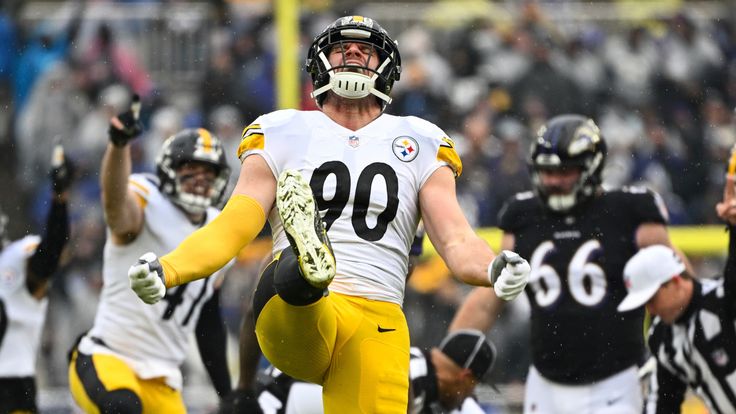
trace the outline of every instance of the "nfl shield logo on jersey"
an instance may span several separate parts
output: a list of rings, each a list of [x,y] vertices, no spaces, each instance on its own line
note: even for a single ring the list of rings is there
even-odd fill
[[[348,143],[351,147],[356,148],[360,145],[359,137],[357,136],[352,135],[348,137]]]
[[[415,159],[418,153],[419,149],[417,141],[413,138],[408,136],[401,136],[394,139],[392,145],[392,149],[394,153],[398,159],[405,162],[409,162]]]

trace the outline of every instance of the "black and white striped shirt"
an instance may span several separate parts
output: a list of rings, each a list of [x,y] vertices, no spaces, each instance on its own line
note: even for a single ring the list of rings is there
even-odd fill
[[[667,325],[656,317],[649,332],[649,348],[657,360],[657,369],[650,382],[650,390],[645,409],[645,413],[678,413],[688,386],[705,401],[712,413],[736,413],[736,295],[734,291],[736,279],[736,240],[731,227],[729,254],[724,277],[713,280],[694,281],[693,297],[687,309],[673,325]]]

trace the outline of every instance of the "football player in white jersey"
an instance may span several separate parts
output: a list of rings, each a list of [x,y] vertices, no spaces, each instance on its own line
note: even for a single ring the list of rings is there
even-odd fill
[[[25,412],[37,412],[35,375],[37,358],[48,302],[47,294],[51,278],[57,270],[62,252],[69,236],[69,221],[67,209],[68,190],[72,177],[69,166],[64,157],[62,147],[57,145],[54,150],[51,173],[52,195],[44,236],[30,235],[10,243],[6,238],[8,217],[0,211],[0,413]]]
[[[458,278],[473,285],[493,286],[497,295],[510,301],[525,288],[529,272],[529,263],[511,251],[496,256],[487,244],[473,232],[456,201],[454,180],[463,170],[452,140],[438,127],[417,117],[401,117],[384,114],[393,82],[399,78],[401,62],[397,45],[373,19],[349,15],[335,21],[316,37],[309,50],[306,67],[313,79],[315,97],[321,111],[282,110],[264,115],[245,128],[238,153],[242,163],[239,180],[221,216],[186,240],[176,250],[159,259],[147,254],[128,270],[132,288],[146,303],[156,303],[164,297],[166,288],[200,278],[228,261],[257,235],[268,219],[273,233],[275,261],[265,269],[254,296],[255,331],[263,353],[273,365],[294,378],[323,385],[324,412],[406,413],[408,400],[409,334],[402,307],[409,249],[420,219],[440,255]]]
[[[137,116],[140,106],[135,99],[131,110],[112,119],[109,132],[110,140],[101,167],[102,202],[107,226],[107,239],[104,250],[103,287],[94,325],[81,339],[72,354],[69,370],[70,389],[75,400],[85,412],[159,413],[185,413],[186,409],[180,392],[183,380],[179,365],[183,363],[191,334],[195,333],[200,354],[216,391],[223,396],[231,387],[225,352],[225,332],[219,309],[218,289],[222,272],[213,270],[207,277],[171,289],[166,296],[168,300],[153,306],[144,305],[130,289],[126,271],[130,262],[137,259],[141,251],[165,252],[173,248],[191,233],[212,220],[220,212],[214,207],[223,196],[229,173],[221,141],[204,129],[185,129],[165,140],[158,158],[156,175],[131,174],[130,141],[142,131]]]

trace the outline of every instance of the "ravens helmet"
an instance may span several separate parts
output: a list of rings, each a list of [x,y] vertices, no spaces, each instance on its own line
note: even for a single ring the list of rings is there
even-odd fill
[[[547,207],[556,212],[566,212],[583,201],[593,196],[601,184],[601,176],[607,151],[607,147],[598,127],[592,119],[578,115],[561,115],[551,119],[540,129],[532,143],[529,162],[534,189],[536,193]],[[550,194],[549,189],[543,185],[540,175],[541,171],[559,170],[574,168],[580,169],[580,175],[571,192],[567,194]]]
[[[351,99],[358,99],[373,94],[383,109],[392,101],[389,95],[394,82],[399,79],[401,70],[401,60],[397,44],[379,24],[370,18],[359,16],[346,16],[338,19],[331,24],[314,39],[309,49],[305,67],[311,78],[314,89],[312,96],[321,108],[327,91],[332,90],[339,96]],[[371,45],[377,52],[379,59],[376,69],[367,68],[369,61],[363,66],[343,64],[332,68],[328,57],[333,48],[347,43],[359,43]]]
[[[160,182],[160,189],[173,202],[187,212],[193,214],[199,214],[205,211],[207,207],[218,204],[223,198],[230,172],[220,140],[206,129],[200,128],[198,129],[185,129],[168,138],[164,143],[156,161],[156,172]],[[185,162],[199,162],[211,165],[215,169],[216,177],[211,187],[209,197],[187,193],[182,190],[181,180],[177,172],[178,168]]]

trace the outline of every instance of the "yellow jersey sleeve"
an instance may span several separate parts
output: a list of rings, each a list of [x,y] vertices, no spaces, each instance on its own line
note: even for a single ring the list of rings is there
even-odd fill
[[[462,163],[458,154],[457,153],[455,144],[453,140],[447,137],[442,137],[437,154],[437,160],[446,164],[453,170],[456,178],[460,176],[462,172]]]
[[[243,159],[243,155],[252,150],[263,150],[265,143],[263,131],[260,124],[255,123],[245,127],[242,134],[242,138],[237,151],[238,158],[242,161]]]

